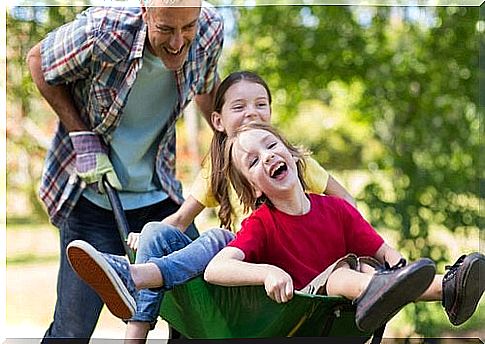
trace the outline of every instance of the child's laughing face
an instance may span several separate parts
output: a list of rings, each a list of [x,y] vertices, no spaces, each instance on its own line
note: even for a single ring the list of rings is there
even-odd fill
[[[287,191],[293,190],[299,183],[296,161],[284,143],[271,133],[261,129],[251,129],[240,133],[234,145],[232,154],[237,167],[253,186],[256,196],[259,197],[263,194],[271,200],[275,195],[278,196]]]

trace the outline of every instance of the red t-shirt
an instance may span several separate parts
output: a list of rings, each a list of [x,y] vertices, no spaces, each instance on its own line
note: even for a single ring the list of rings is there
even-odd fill
[[[338,259],[351,252],[359,256],[374,256],[377,251],[384,241],[354,207],[342,199],[336,197],[308,194],[312,207],[307,214],[295,216],[286,214],[265,204],[253,212],[242,224],[242,228],[229,246],[241,249],[245,255],[245,262],[271,264],[281,268],[291,275],[295,289],[300,289],[307,285],[310,281]]]

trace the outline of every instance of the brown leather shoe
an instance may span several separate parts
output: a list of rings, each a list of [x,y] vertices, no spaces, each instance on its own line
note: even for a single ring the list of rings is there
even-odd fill
[[[372,332],[383,325],[389,320],[401,309],[407,304],[417,299],[430,285],[435,275],[435,264],[430,259],[424,258],[406,266],[406,262],[403,258],[399,263],[392,267],[385,263],[386,267],[377,271],[366,288],[360,296],[352,302],[357,305],[356,316],[356,323],[358,328],[365,332]]]
[[[474,253],[462,256],[451,266],[446,267],[449,271],[444,275],[442,286],[442,304],[445,309],[449,319],[453,325],[460,325],[469,319],[475,311],[482,295],[485,289],[485,256],[480,253]]]

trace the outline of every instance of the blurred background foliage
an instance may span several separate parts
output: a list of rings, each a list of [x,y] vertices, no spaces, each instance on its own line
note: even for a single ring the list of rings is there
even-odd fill
[[[226,23],[226,43],[221,65],[221,77],[235,70],[248,69],[258,72],[268,83],[273,94],[273,122],[287,134],[293,142],[304,145],[311,150],[315,158],[351,190],[358,201],[359,208],[378,230],[393,238],[395,245],[411,260],[426,255],[437,262],[439,271],[443,272],[445,263],[452,263],[457,257],[456,249],[461,241],[470,251],[479,249],[480,230],[484,215],[478,205],[483,201],[484,163],[480,156],[483,151],[483,106],[479,104],[479,79],[483,80],[484,72],[479,66],[479,46],[483,49],[485,25],[482,7],[377,7],[355,6],[243,6],[220,8]],[[56,118],[35,89],[23,60],[28,50],[52,29],[72,19],[81,7],[16,7],[7,12],[7,210],[8,222],[21,216],[46,222],[45,213],[37,198],[37,191],[44,155],[56,123]],[[421,304],[406,308],[402,315],[412,326],[408,332],[433,336],[452,330],[438,307]],[[179,134],[179,174],[187,187],[195,173],[191,157],[192,137],[199,137],[199,157],[206,152],[210,135],[207,125],[192,125],[181,123],[189,128]],[[483,315],[464,326],[472,329],[485,320]]]

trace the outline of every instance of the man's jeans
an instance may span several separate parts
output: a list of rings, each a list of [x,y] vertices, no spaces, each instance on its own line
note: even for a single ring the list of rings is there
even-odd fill
[[[101,208],[81,197],[67,220],[60,229],[60,264],[57,283],[57,299],[54,316],[54,320],[46,332],[43,343],[58,342],[53,338],[79,338],[76,343],[88,343],[89,339],[93,332],[103,305],[97,294],[74,273],[67,259],[65,249],[71,241],[79,239],[87,241],[100,251],[120,255],[125,255],[112,212]],[[157,204],[125,212],[130,229],[134,232],[139,232],[147,222],[160,221],[177,210],[179,206],[171,200],[167,199]],[[198,236],[197,230],[193,224],[186,232],[194,238]]]
[[[174,227],[156,222],[146,224],[142,231],[137,254],[136,263],[155,263],[159,268],[163,278],[164,284],[162,288],[152,289],[143,289],[139,291],[137,301],[137,310],[131,321],[137,321],[150,322],[153,328],[159,313],[159,309],[165,290],[169,290],[201,274],[205,269],[211,259],[234,238],[234,234],[227,230],[221,229],[211,229],[201,234],[199,238],[193,241],[186,235]]]

